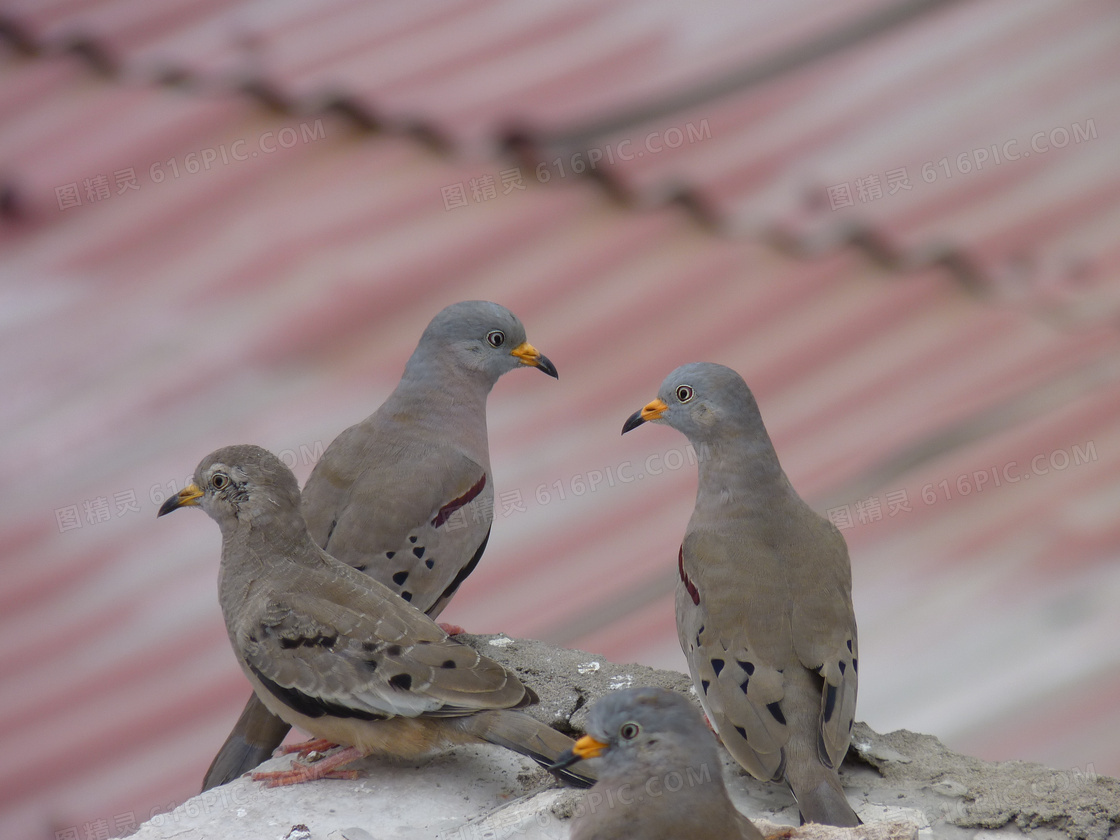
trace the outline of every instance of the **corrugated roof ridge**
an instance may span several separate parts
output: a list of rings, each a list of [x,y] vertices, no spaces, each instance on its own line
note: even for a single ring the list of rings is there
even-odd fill
[[[501,149],[531,167],[551,157],[556,150],[582,151],[597,138],[671,114],[678,114],[715,99],[742,92],[851,49],[953,4],[957,0],[907,0],[857,16],[791,49],[749,61],[736,70],[654,101],[640,102],[628,110],[549,135],[511,129],[495,139]],[[922,265],[938,265],[948,270],[965,288],[979,295],[992,285],[986,275],[991,269],[964,245],[949,243],[916,250],[896,241],[872,219],[862,222],[852,220],[835,225],[820,248],[830,251],[852,246],[891,272],[913,269],[918,258]],[[355,92],[339,91],[336,96],[306,101],[275,87],[264,78],[245,77],[234,83],[235,88],[273,109],[301,116],[338,112],[364,130],[394,130],[447,154],[454,145],[435,119],[422,117],[408,124],[388,124]],[[18,12],[0,12],[0,34],[27,55],[49,54],[59,48],[76,50],[96,72],[116,77],[127,71],[110,57],[111,45],[99,43],[95,36],[73,38],[73,29],[66,44],[34,41],[34,27],[21,25]],[[667,184],[658,202],[680,204],[707,226],[733,236],[738,232],[693,184]],[[775,225],[763,233],[769,245],[797,258],[807,256],[808,241]],[[617,200],[634,203],[642,201],[612,182],[609,164],[575,173],[592,176]],[[214,80],[165,78],[162,83],[209,88]]]
[[[534,141],[543,148],[564,150],[570,152],[582,150],[595,138],[658,119],[718,98],[762,84],[787,73],[856,46],[887,32],[896,27],[912,23],[927,13],[956,2],[958,0],[906,0],[863,15],[794,49],[748,62],[737,70],[660,101],[642,103],[628,111]],[[523,136],[512,136],[506,139],[509,144],[518,146],[535,142]]]

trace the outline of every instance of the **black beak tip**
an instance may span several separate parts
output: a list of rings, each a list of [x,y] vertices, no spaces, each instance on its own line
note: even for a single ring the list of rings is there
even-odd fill
[[[178,496],[171,496],[163,502],[157,513],[157,518],[161,517],[179,508],[179,501]]]
[[[623,426],[622,431],[622,435],[636,428],[646,422],[641,415],[643,411],[639,410],[628,417]]]
[[[542,354],[539,359],[537,365],[540,370],[551,377],[558,380],[558,373],[556,367],[547,357]]]
[[[562,754],[555,762],[545,768],[551,772],[556,772],[564,770],[581,760],[570,748]]]

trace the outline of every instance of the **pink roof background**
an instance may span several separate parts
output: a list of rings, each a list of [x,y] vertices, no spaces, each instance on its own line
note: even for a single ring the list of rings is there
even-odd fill
[[[692,505],[696,474],[679,434],[653,427],[620,438],[621,423],[678,363],[705,358],[735,366],[753,387],[787,472],[802,494],[841,524],[852,554],[863,663],[859,717],[878,729],[915,728],[986,759],[1025,758],[1084,772],[1120,774],[1120,565],[1120,334],[1120,86],[1117,7],[1103,0],[833,1],[705,4],[483,0],[360,3],[30,0],[0,3],[0,332],[3,582],[0,587],[0,821],[19,837],[111,836],[191,795],[247,695],[215,602],[219,532],[199,515],[155,521],[155,509],[215,446],[253,441],[283,454],[303,480],[324,445],[384,399],[430,316],[455,299],[490,298],[510,306],[561,371],[559,383],[526,371],[503,378],[490,398],[491,449],[500,498],[488,554],[443,617],[475,631],[537,637],[623,660],[682,668],[672,615],[673,557]]]

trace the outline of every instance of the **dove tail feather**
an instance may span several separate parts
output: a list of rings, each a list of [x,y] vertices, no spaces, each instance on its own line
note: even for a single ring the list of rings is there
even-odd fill
[[[272,757],[274,751],[283,741],[290,729],[290,725],[271,713],[259,700],[254,692],[250,698],[237,722],[210,765],[204,777],[202,788],[203,792],[232,781]]]
[[[528,757],[545,767],[556,762],[574,743],[572,739],[522,712],[507,710],[493,710],[476,713],[459,719],[458,723],[463,730],[485,741],[511,750]],[[579,771],[571,769],[556,771],[556,776],[577,787],[590,787],[598,778],[592,766],[595,762],[580,762]]]
[[[831,777],[826,777],[819,782],[816,787],[808,790],[794,791],[803,824],[809,822],[842,827],[851,827],[861,825],[861,821],[852,808],[839,785],[838,781],[833,785]]]

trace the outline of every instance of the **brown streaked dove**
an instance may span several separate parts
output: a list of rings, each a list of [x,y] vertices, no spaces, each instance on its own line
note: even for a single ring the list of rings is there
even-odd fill
[[[597,701],[590,709],[586,734],[551,769],[565,769],[582,759],[602,756],[598,780],[577,808],[572,824],[570,840],[676,840],[763,840],[760,831],[733,806],[724,785],[716,742],[696,709],[680,694],[661,688],[643,687],[618,690]]]
[[[572,746],[572,740],[517,710],[536,701],[536,695],[501,665],[449,637],[432,619],[368,576],[330,556],[312,541],[300,512],[300,492],[294,475],[277,457],[260,447],[244,445],[222,448],[201,460],[191,484],[161,506],[158,516],[185,506],[199,506],[217,522],[223,534],[218,596],[234,653],[260,701],[274,714],[327,744],[345,748],[310,765],[295,761],[291,770],[253,775],[272,786],[355,773],[337,768],[368,754],[418,758],[456,744],[488,742],[507,747],[547,765]]]
[[[423,333],[398,385],[375,414],[342,432],[326,449],[304,487],[302,509],[312,539],[337,559],[366,573],[435,619],[481,558],[490,532],[494,500],[486,422],[486,398],[501,375],[522,366],[533,366],[556,378],[553,364],[527,341],[523,324],[505,307],[485,300],[453,303],[435,316]],[[254,694],[206,773],[203,790],[228,782],[270,757],[290,729],[284,721],[269,712]]]
[[[658,397],[625,421],[623,434],[647,421],[662,422],[684,433],[697,451],[699,478],[695,507],[678,556],[679,581],[675,592],[678,635],[704,709],[727,749],[756,779],[788,782],[804,820],[847,827],[860,823],[839,785],[838,769],[849,746],[857,693],[857,635],[851,595],[851,571],[845,540],[833,524],[813,511],[797,494],[783,472],[751,391],[735,371],[717,364],[695,363],[676,368],[663,382]]]

